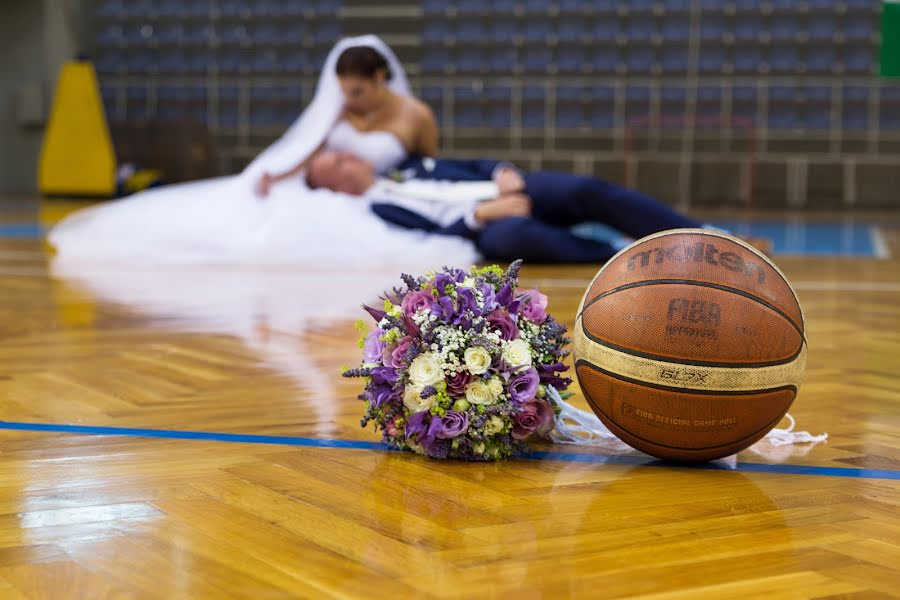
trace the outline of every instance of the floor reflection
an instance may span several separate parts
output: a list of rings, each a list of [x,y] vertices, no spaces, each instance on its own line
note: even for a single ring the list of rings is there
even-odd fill
[[[335,398],[336,370],[319,368],[316,361],[326,351],[315,347],[308,333],[366,316],[360,309],[360,303],[377,301],[378,296],[396,282],[396,269],[384,270],[300,271],[288,268],[171,268],[163,270],[137,267],[129,270],[108,266],[51,264],[51,275],[73,292],[69,297],[87,294],[103,304],[118,305],[137,312],[143,319],[141,326],[190,333],[224,334],[238,338],[265,366],[291,378],[314,399]],[[313,402],[319,423],[334,424],[338,406],[333,402]],[[350,362],[354,356],[340,356],[342,362]]]

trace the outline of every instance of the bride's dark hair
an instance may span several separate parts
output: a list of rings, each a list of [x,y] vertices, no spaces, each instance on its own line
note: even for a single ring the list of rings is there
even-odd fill
[[[356,76],[373,80],[378,70],[384,70],[386,80],[390,81],[392,74],[386,59],[373,48],[366,46],[355,46],[344,50],[339,57],[336,66],[337,76]]]

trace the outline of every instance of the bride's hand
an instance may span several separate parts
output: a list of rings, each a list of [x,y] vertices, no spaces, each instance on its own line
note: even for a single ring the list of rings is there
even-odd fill
[[[273,183],[274,183],[274,179],[270,173],[264,172],[260,178],[257,183],[256,190],[257,195],[261,197],[266,197],[268,194]]]

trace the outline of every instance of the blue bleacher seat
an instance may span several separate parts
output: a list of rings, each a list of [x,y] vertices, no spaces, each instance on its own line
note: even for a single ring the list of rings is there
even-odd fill
[[[530,85],[523,88],[522,93],[523,104],[522,113],[522,126],[526,128],[544,128],[545,124],[545,97],[546,93],[543,87]]]
[[[455,126],[460,127],[479,127],[484,125],[484,114],[481,104],[479,95],[471,87],[465,86],[459,86],[454,89],[454,114]]]
[[[325,15],[336,16],[342,5],[342,0],[315,0],[315,13],[320,16]]]
[[[777,14],[772,17],[769,29],[769,33],[772,39],[776,41],[792,40],[798,35],[798,25],[796,19],[791,15]]]
[[[808,7],[813,11],[833,10],[842,2],[839,0],[807,0]]]
[[[222,27],[219,32],[220,42],[226,45],[233,45],[250,43],[250,36],[245,25],[241,24],[230,24]]]
[[[499,19],[501,20],[494,21],[491,27],[490,38],[496,43],[506,43],[519,35],[518,25],[516,21],[504,19]]]
[[[625,61],[627,69],[631,73],[649,73],[654,65],[654,53],[652,48],[639,46],[628,48]]]
[[[819,73],[831,72],[837,60],[835,47],[829,44],[815,45],[811,45],[806,47],[805,65],[810,72]]]
[[[525,22],[524,29],[524,36],[526,41],[534,43],[544,43],[550,34],[550,29],[548,21],[545,19],[532,18]]]
[[[505,46],[492,49],[488,63],[490,70],[495,73],[509,73],[515,70],[518,65],[518,61],[517,48],[510,46]]]
[[[649,11],[653,9],[656,2],[656,0],[630,0],[626,3],[630,11],[639,12],[644,12]]]
[[[664,0],[663,5],[666,11],[685,11],[690,9],[691,4],[691,0]]]
[[[168,74],[173,73],[180,73],[186,70],[188,61],[187,57],[183,51],[179,49],[164,50],[160,53],[157,65],[159,72]]]
[[[584,19],[572,18],[563,18],[558,21],[557,34],[558,39],[562,42],[577,42],[587,34],[587,27]]]
[[[797,51],[795,45],[781,46],[770,47],[767,64],[773,73],[782,73],[795,71],[799,65],[799,60]]]
[[[620,60],[619,49],[614,46],[601,46],[594,49],[591,65],[594,71],[603,72],[610,72],[615,70]]]
[[[721,112],[722,88],[714,85],[702,85],[697,88],[697,105],[696,112],[698,116],[705,117],[718,116]]]
[[[742,41],[749,41],[756,40],[762,30],[762,21],[757,17],[744,15],[736,19],[733,31],[735,39]]]
[[[259,45],[272,44],[277,43],[279,32],[274,22],[260,20],[255,22],[252,26],[248,27],[248,34],[252,42]]]
[[[582,12],[587,7],[587,3],[582,0],[557,0],[557,6],[561,14],[577,14]]]
[[[768,126],[770,129],[781,130],[793,129],[797,127],[797,119],[796,110],[793,105],[770,105],[768,115]]]
[[[871,73],[873,67],[874,61],[873,51],[871,47],[865,46],[851,47],[846,49],[843,63],[846,71],[850,73],[859,74],[867,74]]]
[[[476,46],[465,46],[457,49],[456,62],[456,67],[459,72],[464,73],[473,73],[478,72],[484,69],[486,63],[483,49]]]
[[[458,22],[456,33],[457,41],[463,43],[478,43],[488,38],[483,22],[476,20],[463,20]]]
[[[204,49],[196,49],[191,52],[188,68],[190,72],[196,75],[205,74],[210,69],[213,60],[211,51]]]
[[[422,7],[423,12],[426,16],[431,15],[442,15],[446,12],[447,4],[444,0],[423,0]]]
[[[552,53],[549,47],[534,46],[524,48],[523,65],[525,71],[534,73],[537,72],[546,72],[552,66]]]
[[[547,13],[552,3],[551,0],[524,0],[523,5],[524,9],[530,13]]]
[[[900,87],[884,88],[881,90],[880,125],[882,129],[895,131],[900,130]]]
[[[690,35],[690,22],[688,17],[667,17],[664,22],[661,33],[664,40],[669,41],[684,41],[689,39]]]
[[[99,0],[96,5],[95,13],[98,17],[105,18],[112,18],[122,16],[124,12],[124,0]]]
[[[725,30],[725,21],[721,16],[715,15],[710,16],[705,15],[701,18],[700,29],[700,38],[704,40],[717,40],[721,38]]]
[[[115,24],[106,27],[100,31],[96,37],[96,43],[99,45],[116,45],[125,42],[125,36],[123,28],[119,24]]]
[[[841,127],[846,130],[855,131],[864,131],[868,129],[869,125],[869,117],[868,106],[864,104],[847,105],[845,104],[842,109],[841,122]]]
[[[843,31],[847,38],[853,40],[868,40],[873,34],[875,29],[873,19],[871,14],[852,15],[846,17],[842,23],[843,27]]]
[[[507,128],[511,126],[511,104],[512,90],[509,86],[499,85],[485,87],[484,95],[490,102],[487,114],[487,125],[493,128]]]
[[[466,15],[479,14],[485,11],[485,3],[480,0],[458,0],[456,4],[458,13],[462,15]]]
[[[744,73],[756,72],[759,68],[762,62],[762,50],[757,46],[739,46],[734,48],[733,61],[733,65],[735,72]]]
[[[252,70],[257,73],[261,72],[270,73],[278,71],[279,65],[279,58],[277,50],[273,48],[258,48],[253,55],[252,63]]]
[[[616,10],[617,6],[617,0],[594,0],[591,4],[594,11],[602,13],[612,12]]]
[[[214,11],[214,8],[212,0],[194,0],[191,4],[191,16],[198,18],[209,18]]]
[[[759,4],[758,0],[734,0],[735,8],[739,11],[755,11],[759,10]]]
[[[445,39],[449,37],[451,33],[450,24],[444,20],[433,20],[425,23],[422,34],[423,41],[427,43],[443,43]]]
[[[662,115],[680,116],[684,115],[686,111],[687,91],[685,87],[681,86],[670,86],[666,85],[661,88],[660,93],[660,111]]]
[[[732,88],[732,115],[743,119],[756,120],[757,110],[757,99],[758,95],[756,87],[740,85]]]
[[[560,72],[565,73],[572,73],[579,72],[585,65],[587,61],[586,49],[582,46],[561,46],[558,51],[557,65]]]
[[[211,24],[205,23],[207,24],[198,24],[190,28],[187,37],[187,42],[194,44],[206,45],[211,44],[216,40],[216,34],[214,26]]]
[[[834,15],[824,14],[814,14],[809,18],[808,27],[808,34],[810,39],[815,41],[830,40],[838,28],[837,21]]]
[[[700,5],[702,10],[716,11],[720,11],[724,9],[726,5],[730,4],[730,0],[701,0]]]
[[[626,28],[626,34],[630,42],[639,41],[648,41],[656,32],[656,27],[655,23],[652,19],[643,17],[633,17],[629,22]]]
[[[490,8],[494,14],[506,16],[510,15],[516,10],[517,0],[493,0],[492,2],[488,3]]]
[[[227,74],[234,74],[240,71],[242,60],[241,52],[236,49],[226,49],[221,51],[217,60],[217,66],[220,73]]]
[[[706,73],[719,72],[725,67],[725,56],[723,47],[712,45],[702,45],[698,61],[698,66],[700,71]]]
[[[445,48],[427,48],[423,54],[421,62],[421,66],[424,72],[435,73],[443,73],[451,63],[450,52]]]
[[[288,22],[281,25],[278,29],[277,39],[279,43],[290,46],[296,46],[301,44],[307,36],[306,24],[302,22]]]
[[[317,44],[323,44],[329,46],[333,45],[335,41],[340,38],[341,30],[340,25],[338,21],[325,21],[320,19],[317,22],[314,29],[314,39]]]
[[[132,51],[132,52],[128,58],[127,65],[127,70],[129,74],[147,73],[151,68],[156,66],[156,61],[154,59],[154,54],[148,50],[142,49]]]
[[[689,62],[689,57],[687,47],[676,47],[667,48],[662,54],[662,68],[665,74],[672,74],[683,73],[688,70]]]
[[[599,102],[595,101],[590,108],[590,126],[597,129],[613,129],[616,125],[614,103],[612,99],[608,102]]]
[[[643,86],[632,85],[625,88],[625,113],[626,119],[632,119],[649,116],[650,111],[650,103],[651,91],[649,87]]]
[[[830,129],[831,125],[831,107],[832,89],[827,86],[808,86],[805,91],[807,108],[806,113],[806,121],[805,125],[807,129],[822,130]]]
[[[593,41],[611,41],[615,40],[619,30],[618,22],[613,17],[600,17],[594,22],[591,35],[592,35]]]

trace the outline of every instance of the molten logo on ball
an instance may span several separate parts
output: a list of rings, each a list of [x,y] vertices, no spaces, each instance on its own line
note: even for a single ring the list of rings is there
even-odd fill
[[[743,272],[749,277],[756,275],[759,284],[764,284],[767,276],[758,263],[751,261],[737,253],[729,251],[722,251],[716,245],[700,242],[690,245],[675,245],[636,251],[628,259],[626,268],[630,273],[638,267],[643,268],[650,265],[652,255],[654,264],[660,265],[667,261],[682,263],[692,260],[697,263],[704,263],[715,266],[719,266],[734,272]]]

